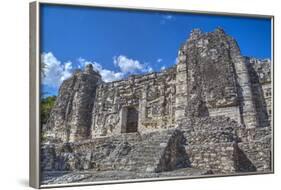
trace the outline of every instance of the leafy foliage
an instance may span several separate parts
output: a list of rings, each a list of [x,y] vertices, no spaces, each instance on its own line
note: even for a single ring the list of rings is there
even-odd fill
[[[41,123],[44,124],[46,123],[50,115],[50,113],[54,105],[56,98],[56,96],[50,96],[48,97],[42,98],[41,101]]]

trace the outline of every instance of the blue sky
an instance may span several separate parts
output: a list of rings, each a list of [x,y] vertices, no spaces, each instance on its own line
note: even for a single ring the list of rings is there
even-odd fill
[[[49,68],[42,80],[42,91],[44,95],[56,95],[60,84],[66,78],[70,76],[74,69],[81,68],[86,64],[91,63],[96,69],[100,71],[105,81],[117,80],[125,77],[130,74],[138,74],[161,70],[161,68],[166,68],[174,64],[177,56],[178,49],[182,43],[186,41],[191,30],[195,28],[199,28],[204,32],[208,32],[212,31],[219,26],[223,28],[226,32],[237,40],[243,55],[261,58],[270,58],[271,54],[271,23],[270,19],[234,17],[228,16],[216,16],[193,14],[185,14],[166,12],[133,11],[117,9],[108,9],[83,7],[48,5],[41,5],[41,59]]]

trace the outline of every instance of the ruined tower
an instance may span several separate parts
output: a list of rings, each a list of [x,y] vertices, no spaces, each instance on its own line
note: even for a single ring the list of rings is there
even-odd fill
[[[249,128],[258,126],[257,122],[255,106],[253,101],[253,97],[251,89],[251,84],[248,71],[244,57],[241,54],[238,46],[235,40],[226,34],[221,28],[217,28],[214,32],[206,33],[202,33],[198,28],[192,31],[188,40],[182,46],[179,51],[177,67],[177,74],[176,113],[176,120],[186,117],[190,118],[197,117],[216,116],[223,115],[235,120]]]
[[[90,130],[92,121],[91,120],[91,113],[95,102],[96,88],[101,81],[101,77],[99,73],[93,70],[93,66],[90,64],[85,67],[84,71],[77,70],[73,75],[73,76],[63,82],[59,90],[59,94],[49,119],[47,123],[47,128],[52,132],[48,133],[53,136],[57,141],[66,142],[73,142],[88,139],[91,133]]]

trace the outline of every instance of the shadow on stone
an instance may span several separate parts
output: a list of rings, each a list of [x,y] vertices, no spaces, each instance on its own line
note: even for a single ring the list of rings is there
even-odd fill
[[[237,148],[236,152],[237,154],[237,171],[240,172],[253,172],[257,171],[256,167],[254,165],[251,161],[242,150],[238,147]]]

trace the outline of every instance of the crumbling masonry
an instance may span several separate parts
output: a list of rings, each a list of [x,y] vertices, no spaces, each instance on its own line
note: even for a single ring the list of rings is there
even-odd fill
[[[146,177],[183,175],[222,174],[229,174],[239,172],[271,172],[271,101],[271,61],[245,57],[241,55],[237,42],[220,28],[213,32],[203,33],[197,29],[192,31],[188,40],[181,45],[178,54],[178,61],[176,65],[158,73],[151,73],[143,75],[131,75],[126,79],[107,83],[103,82],[99,73],[93,70],[92,65],[87,65],[84,71],[78,71],[61,85],[57,99],[47,124],[43,128],[43,137],[41,159],[43,172],[54,171],[95,171],[88,179],[96,180],[122,179],[127,177],[115,175],[93,176],[102,171],[121,171],[134,172],[133,176],[130,172],[131,178]],[[194,174],[192,169],[199,169]],[[166,175],[165,171],[171,172]]]

